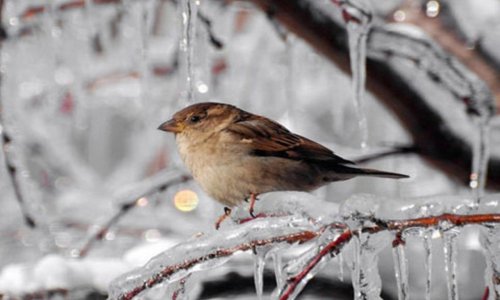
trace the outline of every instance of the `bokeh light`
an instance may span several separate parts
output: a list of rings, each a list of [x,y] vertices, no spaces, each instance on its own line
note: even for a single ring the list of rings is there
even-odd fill
[[[177,209],[183,212],[189,212],[195,210],[198,205],[199,200],[197,195],[194,191],[190,190],[182,190],[178,192],[177,192],[174,198],[174,204]]]

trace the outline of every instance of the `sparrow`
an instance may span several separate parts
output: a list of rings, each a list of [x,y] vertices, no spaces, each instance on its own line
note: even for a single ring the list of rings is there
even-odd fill
[[[249,213],[254,217],[253,206],[259,194],[275,191],[311,191],[331,182],[345,180],[358,176],[371,176],[396,179],[407,178],[407,175],[370,169],[358,168],[353,162],[340,157],[331,150],[320,144],[290,131],[278,123],[268,118],[250,113],[229,104],[206,102],[191,105],[175,113],[171,119],[161,124],[158,129],[175,134],[176,142],[181,158],[196,180],[207,194],[225,206],[225,213],[217,220],[216,229],[231,212],[231,208],[239,205],[244,201],[250,201]]]

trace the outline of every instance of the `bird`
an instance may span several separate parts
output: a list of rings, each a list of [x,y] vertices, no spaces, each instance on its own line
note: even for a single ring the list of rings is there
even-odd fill
[[[158,129],[175,134],[175,138],[179,154],[184,163],[205,192],[212,198],[224,205],[224,214],[219,218],[214,226],[218,229],[222,221],[231,214],[231,209],[245,201],[250,201],[249,214],[254,217],[254,205],[258,195],[274,191],[302,191],[309,192],[332,182],[345,180],[360,176],[371,176],[397,179],[410,177],[403,174],[356,167],[354,162],[345,159],[337,155],[330,149],[312,140],[292,132],[277,122],[265,117],[248,112],[230,104],[211,102],[204,102],[190,105],[174,114],[171,119],[161,124]]]

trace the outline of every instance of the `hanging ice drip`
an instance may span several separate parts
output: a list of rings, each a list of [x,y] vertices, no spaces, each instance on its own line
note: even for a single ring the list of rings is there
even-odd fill
[[[194,85],[195,81],[193,67],[193,60],[196,36],[196,25],[198,17],[198,8],[200,4],[200,0],[180,0],[178,4],[180,9],[180,13],[182,25],[182,33],[179,46],[181,60],[184,64],[185,80],[182,90],[182,100],[186,105],[194,102]]]
[[[343,16],[346,26],[348,37],[349,54],[352,77],[352,89],[353,99],[358,119],[358,124],[361,135],[360,147],[364,150],[367,146],[368,140],[368,130],[365,110],[364,106],[366,71],[366,46],[367,36],[370,30],[372,18],[371,12],[366,1],[360,0],[353,0],[345,1],[333,0],[333,2],[341,7]]]

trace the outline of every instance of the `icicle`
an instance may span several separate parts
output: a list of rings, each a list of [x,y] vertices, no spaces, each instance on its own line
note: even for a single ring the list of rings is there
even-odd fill
[[[283,275],[283,259],[282,254],[278,251],[273,251],[272,256],[274,267],[275,276],[277,288],[279,291],[282,288],[285,282],[285,279]]]
[[[256,290],[257,298],[260,300],[262,300],[263,292],[263,279],[265,264],[265,256],[267,252],[268,251],[259,251],[259,249],[255,249],[254,268],[254,281]]]
[[[457,277],[456,279],[457,273],[456,267],[457,257],[457,248],[456,239],[459,233],[456,232],[448,231],[444,233],[443,245],[445,264],[445,270],[447,279],[448,297],[449,300],[458,300]]]
[[[195,44],[197,15],[197,9],[200,3],[199,0],[180,0],[181,8],[182,34],[180,45],[180,49],[184,56],[186,75],[186,90],[185,90],[187,103],[191,103],[195,100],[193,96],[194,90],[193,56]]]
[[[473,154],[473,160],[472,171],[470,177],[470,186],[473,190],[478,202],[483,195],[487,177],[487,169],[489,157],[489,139],[490,128],[488,123],[489,119],[480,117],[475,119],[476,123],[478,127],[478,135],[474,143]]]
[[[350,61],[352,76],[352,83],[353,97],[358,117],[358,122],[361,134],[361,148],[367,148],[368,132],[365,110],[364,112],[364,101],[366,74],[366,42],[368,33],[370,29],[372,16],[369,11],[363,10],[357,6],[352,5],[347,2],[343,5],[343,13],[348,35]]]
[[[484,247],[484,253],[486,261],[485,282],[489,291],[489,296],[487,300],[500,299],[500,237],[498,233],[500,226],[496,225],[491,225],[487,228],[484,228],[482,238],[482,243]]]
[[[171,284],[168,289],[173,289],[170,299],[175,300],[188,300],[189,298],[188,294],[186,292],[186,284],[191,275],[192,274],[189,274],[183,278],[175,283]]]
[[[150,11],[148,6],[149,2],[141,2],[140,27],[141,42],[140,49],[140,61],[141,85],[141,97],[140,101],[142,105],[147,98],[147,92],[149,88],[150,75],[148,62],[149,54],[149,30],[153,15]]]
[[[354,299],[357,300],[362,299],[361,297],[361,293],[359,285],[360,275],[360,242],[359,237],[357,237],[352,239],[352,246],[353,260],[350,265],[351,271],[352,283],[354,291]]]
[[[343,255],[344,254],[340,253],[338,255],[338,263],[339,267],[338,276],[339,281],[344,282],[344,262]]]
[[[425,298],[426,300],[430,300],[431,298],[431,290],[432,268],[432,230],[428,230],[424,232],[424,247],[425,263],[424,261],[425,267],[426,278],[425,285]]]
[[[373,300],[381,299],[380,296],[382,285],[381,279],[378,270],[378,252],[385,247],[388,241],[389,234],[386,233],[378,235],[360,234],[358,238],[352,239],[352,250],[344,253],[352,253],[352,257],[349,261],[348,265],[350,266],[351,270],[352,283],[354,291],[354,299],[359,300],[363,299],[364,300],[368,299]]]
[[[308,268],[310,263],[324,247],[339,236],[339,232],[333,231],[328,231],[323,233],[321,237],[319,238],[307,249],[298,257],[288,262],[284,268],[284,275],[281,280],[284,283],[302,273],[304,269]],[[331,254],[322,256],[320,260],[302,279],[296,286],[292,293],[288,295],[288,299],[293,300],[299,295],[309,281],[335,257],[332,252]],[[277,299],[281,297],[284,291],[283,287],[276,290],[270,299]]]
[[[408,270],[408,262],[406,257],[405,250],[404,242],[401,242],[396,246],[392,248],[393,252],[393,256],[395,272],[397,282],[398,298],[400,300],[405,299],[409,299],[409,293]]]

